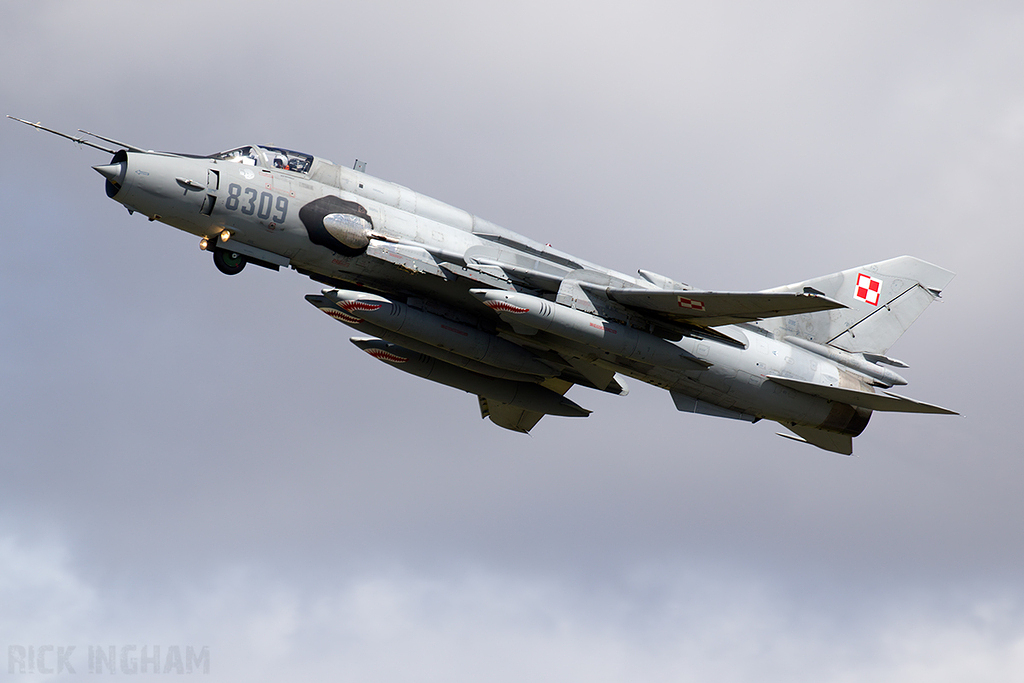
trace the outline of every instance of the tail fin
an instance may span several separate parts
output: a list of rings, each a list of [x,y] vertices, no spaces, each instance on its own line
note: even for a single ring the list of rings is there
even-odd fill
[[[850,352],[883,355],[920,315],[954,277],[952,272],[911,256],[902,256],[794,284],[767,290],[771,292],[809,292],[823,294],[844,304],[849,308],[764,320],[759,324],[770,330],[837,347]]]

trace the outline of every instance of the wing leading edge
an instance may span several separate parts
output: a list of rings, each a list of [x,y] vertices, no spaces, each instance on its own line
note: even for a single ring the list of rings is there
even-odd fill
[[[678,322],[692,323],[709,327],[755,321],[768,318],[831,310],[847,307],[840,302],[820,294],[806,293],[722,292],[690,290],[644,289],[638,288],[608,288],[603,290],[609,299],[627,306],[655,313]]]

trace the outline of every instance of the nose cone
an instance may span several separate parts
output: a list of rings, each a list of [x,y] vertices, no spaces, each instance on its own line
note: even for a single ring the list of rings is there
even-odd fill
[[[105,177],[109,181],[115,184],[121,184],[125,169],[124,161],[119,163],[93,166],[92,168]]]

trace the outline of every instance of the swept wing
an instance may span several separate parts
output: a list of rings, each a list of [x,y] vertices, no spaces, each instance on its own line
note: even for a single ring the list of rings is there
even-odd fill
[[[603,291],[608,298],[629,307],[656,313],[661,316],[677,322],[692,323],[708,327],[754,321],[769,318],[845,308],[844,304],[822,295],[810,293],[719,292],[711,291],[628,288],[608,288]]]

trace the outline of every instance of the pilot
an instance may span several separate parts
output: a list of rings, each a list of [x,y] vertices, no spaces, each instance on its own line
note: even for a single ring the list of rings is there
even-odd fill
[[[290,170],[287,157],[280,153],[275,156],[274,161],[274,167],[279,169]]]

